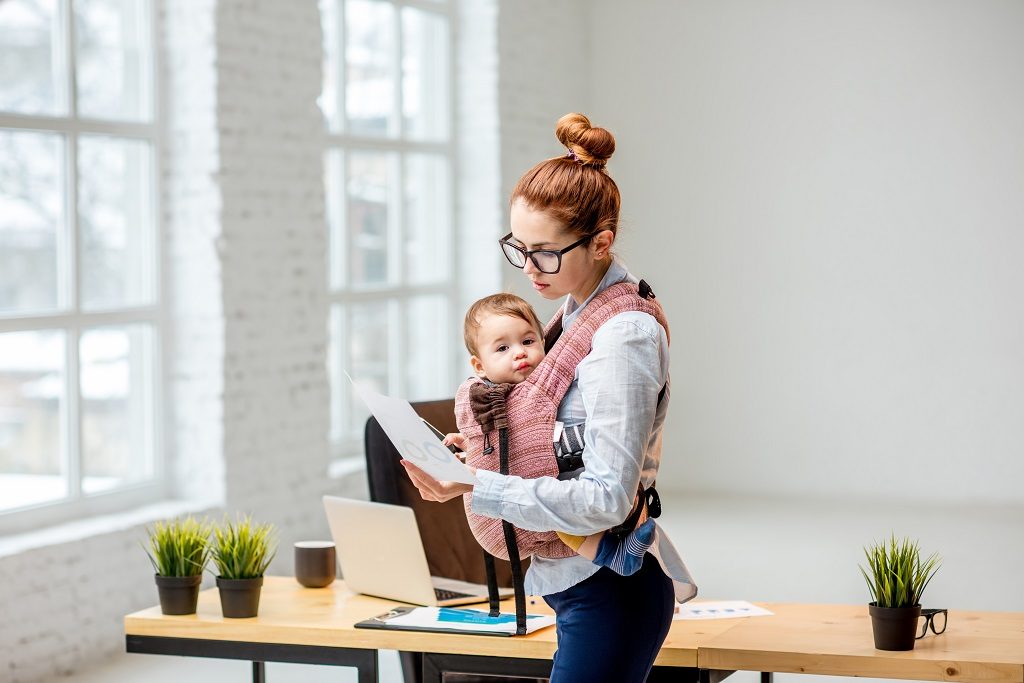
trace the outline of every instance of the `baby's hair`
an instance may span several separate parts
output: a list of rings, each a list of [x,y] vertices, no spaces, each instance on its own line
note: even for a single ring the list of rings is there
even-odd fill
[[[531,305],[519,296],[509,293],[498,293],[478,300],[469,307],[464,320],[464,342],[469,353],[474,356],[478,355],[476,340],[480,325],[480,319],[487,315],[496,315],[507,316],[521,319],[533,326],[543,338],[543,326]]]

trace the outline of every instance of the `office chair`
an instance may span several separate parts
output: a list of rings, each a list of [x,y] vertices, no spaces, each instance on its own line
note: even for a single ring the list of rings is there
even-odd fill
[[[372,415],[367,421],[364,434],[365,455],[370,499],[376,502],[407,506],[413,509],[423,542],[431,575],[486,584],[486,573],[482,550],[469,529],[461,497],[442,503],[424,501],[399,462],[400,455]],[[456,430],[453,399],[413,403],[412,407],[419,415],[445,434]],[[422,683],[422,654],[413,652],[400,652],[404,683]],[[456,674],[445,677],[453,683],[537,683],[537,678],[483,677]],[[495,562],[499,587],[512,586],[511,570],[508,562],[500,559]]]

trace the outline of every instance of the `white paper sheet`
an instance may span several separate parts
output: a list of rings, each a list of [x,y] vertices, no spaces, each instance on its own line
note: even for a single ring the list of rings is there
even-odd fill
[[[349,377],[357,393],[366,404],[400,454],[438,480],[474,484],[478,481],[466,465],[461,462],[428,428],[406,400],[383,395],[357,383]]]
[[[516,630],[516,621],[515,614],[502,613],[497,617],[488,617],[488,611],[462,608],[419,607],[399,616],[386,618],[388,624],[400,626],[438,628],[482,632],[506,633],[514,634]],[[548,615],[527,615],[526,624],[528,634],[554,624],[556,617]]]
[[[673,620],[693,620],[722,619],[773,615],[772,612],[745,601],[702,601],[700,602],[689,602],[682,605],[677,605]]]

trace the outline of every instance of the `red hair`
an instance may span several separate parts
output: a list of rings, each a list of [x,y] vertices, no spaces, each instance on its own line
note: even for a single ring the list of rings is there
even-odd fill
[[[520,199],[533,210],[545,212],[566,226],[567,231],[580,237],[595,235],[605,229],[617,234],[620,206],[620,195],[617,185],[604,168],[615,149],[615,139],[609,131],[591,126],[589,119],[581,113],[571,113],[560,118],[556,126],[556,137],[569,150],[569,154],[541,162],[525,173],[519,180],[511,194],[510,205]]]

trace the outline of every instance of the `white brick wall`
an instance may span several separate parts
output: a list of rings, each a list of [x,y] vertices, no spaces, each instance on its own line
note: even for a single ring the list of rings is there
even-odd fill
[[[316,528],[323,517],[320,502],[328,460],[329,387],[325,366],[327,342],[326,244],[322,152],[322,119],[315,102],[321,88],[321,37],[318,6],[314,0],[284,3],[268,0],[220,0],[217,11],[217,112],[220,165],[217,180],[223,198],[220,248],[224,310],[224,459],[226,471],[226,503],[230,510],[250,511],[286,530]]]

